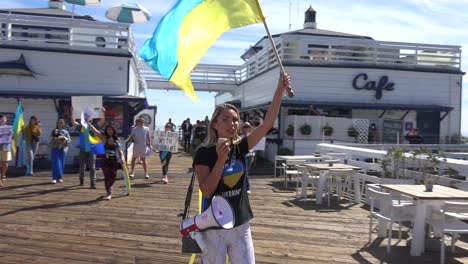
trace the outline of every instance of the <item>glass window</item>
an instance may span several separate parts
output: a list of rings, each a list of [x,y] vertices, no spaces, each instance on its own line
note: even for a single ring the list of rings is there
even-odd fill
[[[106,47],[105,41],[106,43],[106,41],[104,37],[96,37],[95,42],[96,40],[96,46],[102,48]]]

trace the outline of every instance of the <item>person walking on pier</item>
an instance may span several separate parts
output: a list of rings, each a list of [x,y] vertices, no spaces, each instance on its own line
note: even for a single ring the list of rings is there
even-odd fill
[[[68,131],[65,128],[65,123],[64,119],[58,119],[56,124],[56,128],[52,131],[51,136],[51,140],[49,146],[51,149],[51,155],[52,177],[52,184],[56,184],[58,182],[63,182],[63,174],[65,165],[66,155],[68,151],[68,147],[71,141],[71,138]]]
[[[0,186],[4,185],[6,181],[6,176],[8,168],[8,162],[11,161],[12,157],[11,152],[11,137],[13,134],[11,127],[7,127],[7,117],[4,115],[0,114],[0,137],[5,138],[10,138],[9,142],[0,143]]]
[[[146,160],[147,152],[147,147],[151,152],[152,147],[150,131],[148,127],[144,126],[144,121],[141,117],[136,120],[136,124],[131,133],[129,137],[128,141],[133,141],[133,156],[131,162],[131,167],[130,178],[134,178],[134,170],[137,157],[140,158],[144,169],[145,179],[149,179],[150,177],[147,171],[147,158]],[[172,125],[171,128],[172,130]]]
[[[117,174],[117,170],[119,169],[119,163],[124,161],[119,159],[119,150],[120,146],[116,131],[114,127],[110,125],[107,125],[104,130],[104,134],[97,130],[89,121],[88,125],[93,132],[99,137],[104,144],[105,155],[102,159],[102,169],[104,176],[104,178],[106,193],[103,198],[105,200],[111,200],[112,196],[112,187],[115,182]]]
[[[38,150],[39,146],[40,137],[42,134],[42,130],[40,125],[40,121],[38,120],[36,116],[31,116],[28,124],[23,131],[23,135],[25,140],[26,162],[26,175],[33,176],[34,172],[34,160]]]
[[[245,175],[246,169],[245,156],[267,133],[273,126],[278,115],[282,96],[290,84],[290,77],[285,73],[281,73],[277,88],[267,112],[263,123],[253,130],[248,136],[243,138],[239,136],[240,117],[238,109],[234,106],[229,104],[222,104],[216,107],[209,125],[207,142],[198,149],[194,159],[193,166],[198,179],[200,189],[206,202],[205,210],[211,203],[213,196],[222,196],[229,202],[233,209],[235,218],[234,228],[228,230],[222,229],[212,229],[201,232],[202,237],[208,248],[203,254],[203,261],[207,263],[224,263],[228,253],[231,263],[254,264],[255,260],[254,250],[249,222],[253,217],[246,186]]]

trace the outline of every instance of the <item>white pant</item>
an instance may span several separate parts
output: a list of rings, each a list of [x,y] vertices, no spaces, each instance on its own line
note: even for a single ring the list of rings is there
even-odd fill
[[[207,245],[207,249],[202,255],[204,263],[211,264],[226,264],[226,254],[229,255],[230,264],[254,264],[255,260],[254,249],[249,222],[229,230],[220,229],[212,230],[208,230],[201,233],[204,241]]]

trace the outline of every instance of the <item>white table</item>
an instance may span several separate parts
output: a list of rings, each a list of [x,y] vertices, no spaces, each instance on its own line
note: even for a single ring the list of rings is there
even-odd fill
[[[328,163],[327,164],[319,163],[315,164],[304,164],[310,170],[319,170],[319,180],[316,193],[316,204],[322,204],[323,196],[323,190],[325,187],[326,178],[327,174],[330,169],[352,169],[355,171],[362,169],[360,167],[344,164],[334,164],[330,167]],[[354,172],[353,177],[354,190],[355,198],[355,203],[359,203],[361,199],[361,193],[359,183],[360,178],[358,174]],[[304,185],[302,186],[302,192],[304,192]]]
[[[416,213],[414,221],[414,226],[412,232],[412,240],[410,252],[411,256],[419,256],[424,252],[425,234],[426,214],[432,210],[439,210],[445,201],[456,200],[468,200],[468,192],[452,188],[434,184],[432,192],[426,192],[424,185],[391,184],[390,184],[384,184],[380,186],[391,193],[402,194],[414,198],[416,209]],[[386,225],[379,223],[379,237],[386,237]]]
[[[274,167],[275,165],[274,174],[275,179],[277,176],[276,172],[277,168],[278,161],[283,160],[281,161],[294,160],[305,160],[307,164],[307,161],[321,162],[326,159],[328,159],[328,157],[324,156],[318,156],[318,157],[314,155],[300,155],[302,156],[296,155],[289,155],[291,156],[282,155],[278,156],[278,154],[275,158],[275,162]]]

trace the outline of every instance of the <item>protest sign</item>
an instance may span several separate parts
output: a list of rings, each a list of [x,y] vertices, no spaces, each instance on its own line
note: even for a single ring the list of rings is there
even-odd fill
[[[5,126],[0,126],[0,144],[5,143],[11,143],[12,141],[12,134],[13,136],[12,130],[12,126],[8,125],[3,125]]]
[[[102,110],[102,96],[72,96],[73,117],[77,119],[77,118],[81,117],[81,113],[84,112],[87,118],[104,118],[104,116]]]
[[[178,132],[155,131],[155,137],[153,143],[153,149],[156,151],[164,151],[177,152],[179,143],[178,142]]]

